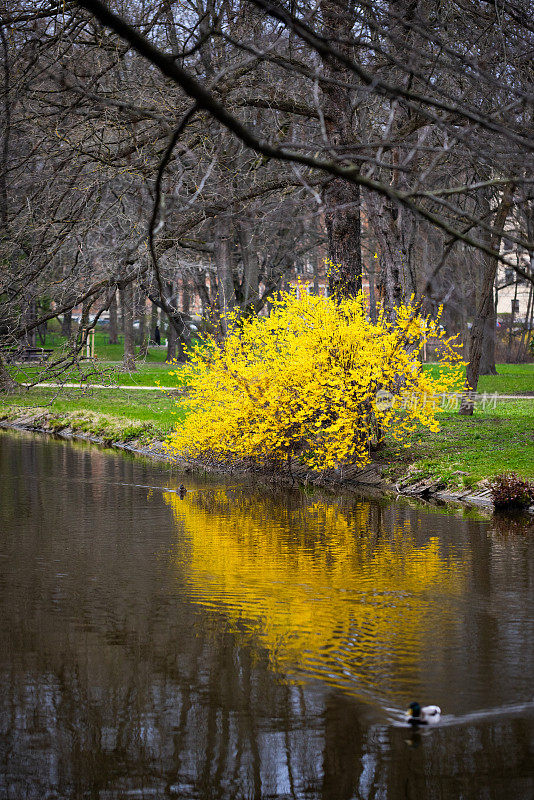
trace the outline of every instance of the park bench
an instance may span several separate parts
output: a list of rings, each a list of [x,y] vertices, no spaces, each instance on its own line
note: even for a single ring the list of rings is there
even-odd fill
[[[23,362],[30,362],[34,361],[38,362],[47,360],[53,352],[53,349],[49,349],[41,347],[34,347],[25,346],[21,347],[11,348],[4,350],[8,363]]]
[[[47,349],[40,347],[23,347],[20,354],[20,359],[24,361],[43,361],[49,358],[51,353],[53,353],[53,349]]]

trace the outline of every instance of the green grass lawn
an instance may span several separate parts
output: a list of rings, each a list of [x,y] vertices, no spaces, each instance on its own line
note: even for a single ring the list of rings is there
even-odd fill
[[[6,399],[0,412],[0,419],[19,416],[36,408],[42,409],[52,427],[59,428],[69,426],[86,433],[103,436],[112,440],[123,441],[133,438],[164,439],[175,425],[184,419],[185,411],[179,402],[165,391],[149,392],[137,390],[107,389],[86,390],[62,389],[60,395],[56,390],[40,387]]]
[[[115,345],[110,345],[108,332],[96,329],[95,334],[95,354],[98,360],[118,362],[122,361],[123,355],[123,335],[118,335],[119,343]],[[166,348],[162,346],[158,347],[149,347],[147,355],[145,360],[150,363],[164,363],[166,355]],[[46,337],[44,348],[60,349],[66,341],[65,338],[58,333],[48,333]],[[139,347],[136,347],[136,352],[139,353]]]
[[[498,375],[486,375],[480,376],[477,389],[478,393],[499,394],[518,395],[534,394],[534,363],[527,364],[497,364]],[[434,375],[440,374],[440,367],[438,364],[427,364],[423,367],[428,370]]]
[[[514,401],[501,401],[496,407],[476,410],[472,417],[465,417],[453,412],[444,412],[439,415],[441,429],[437,434],[421,428],[407,439],[408,448],[402,447],[388,439],[383,450],[378,452],[381,463],[390,463],[389,471],[392,477],[401,476],[410,465],[426,476],[444,477],[450,485],[470,486],[484,478],[506,471],[512,470],[525,477],[534,478],[534,401]],[[453,474],[459,472],[467,473],[461,477]]]
[[[85,361],[81,364],[81,371],[75,368],[71,368],[58,379],[51,370],[47,370],[47,365],[23,364],[14,365],[9,368],[10,372],[19,383],[29,383],[34,381],[51,382],[74,382],[79,383],[83,375],[88,375],[88,383],[93,384],[102,384],[112,387],[117,385],[130,386],[157,386],[172,387],[182,384],[178,376],[170,373],[174,370],[180,370],[179,365],[170,365],[162,361],[140,361],[136,363],[137,369],[131,372],[123,372],[120,367],[121,362],[97,360],[93,363]]]
[[[59,396],[56,390],[44,387],[37,387],[7,401],[25,408],[48,407],[60,412],[67,412],[71,410],[86,410],[131,419],[154,422],[170,429],[179,410],[173,398],[163,391],[149,392],[135,390],[97,389],[80,391],[76,389],[63,389]],[[182,419],[183,411],[178,414]]]

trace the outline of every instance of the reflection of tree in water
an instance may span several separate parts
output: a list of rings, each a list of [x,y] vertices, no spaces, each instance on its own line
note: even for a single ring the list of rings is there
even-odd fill
[[[273,500],[216,490],[180,498],[174,492],[163,495],[190,541],[188,576],[195,598],[206,605],[223,609],[227,617],[253,632],[269,652],[273,665],[287,675],[304,668],[306,672],[357,693],[368,692],[375,698],[391,692],[391,680],[403,671],[416,669],[428,637],[446,638],[452,621],[435,600],[462,594],[467,564],[452,556],[444,557],[437,536],[417,544],[408,522],[380,528],[371,518],[371,504],[363,502],[344,508],[332,501],[303,501],[281,507]]]
[[[178,537],[160,495],[130,485],[155,483],[149,467],[92,451],[32,440],[25,446],[1,442],[0,471],[10,479],[0,510],[0,563],[10,563],[0,574],[0,797],[13,800],[86,797],[114,800],[131,797],[232,798],[412,798],[500,798],[528,796],[528,740],[532,738],[533,720],[518,718],[433,731],[416,749],[405,745],[410,732],[389,727],[381,715],[321,683],[307,686],[278,681],[271,667],[271,653],[251,640],[249,620],[215,612],[195,601],[202,599],[187,572],[195,542]],[[341,526],[328,556],[323,551],[327,537],[319,529],[332,518],[323,510],[293,503],[280,510],[279,558],[288,560],[291,541],[298,541],[291,574],[304,565],[314,581],[327,574],[333,587],[343,574],[340,559],[351,558],[363,582],[362,560],[386,543],[402,559],[404,552],[386,515],[374,504],[339,513],[347,519],[346,541]],[[373,531],[348,551],[349,530],[370,517]],[[217,493],[209,491],[187,497],[218,507]],[[414,517],[411,529],[412,549],[425,548]],[[398,580],[399,561],[392,560],[392,579]],[[484,529],[472,525],[472,533],[484,535]]]

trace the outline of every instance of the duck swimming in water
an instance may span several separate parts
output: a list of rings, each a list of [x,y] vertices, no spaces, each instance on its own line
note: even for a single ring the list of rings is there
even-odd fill
[[[406,713],[406,721],[413,726],[439,723],[441,715],[441,711],[440,707],[436,705],[432,705],[421,707],[419,703],[412,701]]]

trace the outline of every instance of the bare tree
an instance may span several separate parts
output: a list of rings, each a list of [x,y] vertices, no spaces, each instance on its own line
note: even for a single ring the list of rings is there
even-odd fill
[[[187,281],[212,313],[235,305],[244,313],[257,313],[303,259],[317,264],[318,248],[326,238],[331,261],[330,290],[356,292],[366,271],[392,318],[399,303],[414,295],[434,304],[450,303],[449,318],[462,327],[473,315],[462,293],[482,261],[476,281],[488,296],[489,265],[504,261],[499,249],[500,212],[509,186],[515,187],[508,216],[518,217],[532,187],[532,76],[525,57],[534,37],[527,0],[500,3],[458,2],[437,5],[424,0],[376,4],[346,0],[322,0],[320,4],[250,0],[243,2],[148,2],[126,8],[129,21],[100,0],[84,0],[61,9],[56,4],[38,6],[20,0],[2,15],[4,79],[2,218],[2,259],[10,265],[2,285],[1,310],[6,347],[39,329],[47,320],[89,300],[96,311],[134,281],[168,317],[179,342],[178,357],[185,358],[192,322],[190,307],[165,287]],[[519,225],[513,234],[515,246],[532,253],[531,231]],[[471,334],[491,343],[491,303],[483,328],[474,323]],[[372,240],[378,269],[361,261]],[[512,267],[522,279],[533,280],[520,258]],[[51,310],[45,312],[40,297],[50,296]],[[485,191],[489,203],[484,210],[479,198]]]

